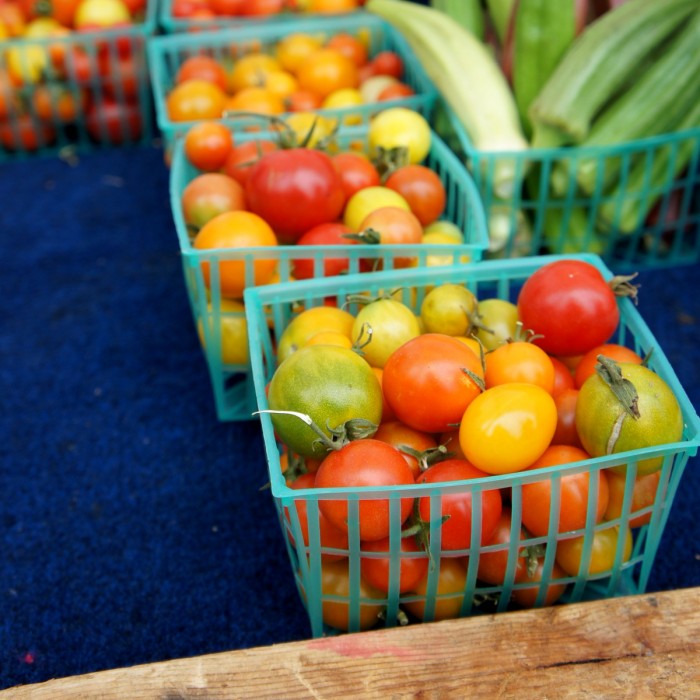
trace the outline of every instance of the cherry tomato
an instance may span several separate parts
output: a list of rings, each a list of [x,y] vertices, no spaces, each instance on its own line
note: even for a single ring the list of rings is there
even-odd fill
[[[544,265],[532,274],[524,283],[519,294],[517,303],[519,315],[524,327],[541,336],[533,341],[549,354],[568,356],[582,354],[594,347],[608,341],[618,325],[619,313],[615,293],[597,269],[588,262],[574,260],[560,260]]]
[[[348,550],[348,538],[347,531],[335,527],[323,514],[319,508],[318,513],[318,534],[322,560],[323,562],[335,561],[343,558],[347,555],[325,552],[324,549]],[[308,513],[309,499],[301,497],[290,500],[296,510],[302,535],[304,547],[309,547],[309,528]],[[315,479],[315,473],[307,473],[299,476],[291,483],[291,488],[296,490],[303,489],[310,489],[314,487]],[[291,528],[291,519],[288,508],[285,508],[285,515]],[[293,535],[290,528],[288,535],[293,546],[296,546]]]
[[[317,225],[306,232],[297,240],[297,245],[308,246],[321,245],[325,246],[330,245],[345,246],[354,244],[357,242],[345,236],[352,232],[342,222],[331,222]],[[348,256],[325,257],[322,262],[322,271],[315,271],[315,263],[313,258],[292,259],[292,273],[295,279],[309,279],[315,276],[332,276],[348,272],[350,263]]]
[[[467,407],[460,425],[460,444],[468,460],[478,468],[490,474],[511,473],[525,469],[542,455],[550,443],[556,427],[557,415],[555,403],[550,394],[537,385],[521,383],[510,383],[489,388],[471,402]]]
[[[393,574],[394,578],[398,576],[398,592],[403,593],[413,590],[427,574],[429,563],[429,559],[427,555],[417,543],[415,537],[402,537],[399,544],[401,554],[397,572]],[[390,538],[375,541],[363,542],[361,546],[363,554],[385,553],[384,557],[366,556],[361,556],[360,560],[362,577],[369,584],[381,591],[388,592],[392,581],[392,566],[390,552]]]
[[[620,563],[628,562],[632,554],[633,540],[631,529],[627,528],[621,533],[619,526],[595,531],[592,535],[593,539],[590,554],[590,560],[587,564],[582,558],[585,541],[585,535],[559,541],[557,545],[556,560],[558,565],[567,573],[572,576],[582,575],[587,576],[607,573],[612,571],[616,560],[618,547],[622,547]],[[621,536],[624,540],[619,542]]]
[[[381,151],[396,148],[406,148],[407,163],[412,164],[421,163],[429,153],[431,144],[431,131],[429,123],[421,114],[405,107],[391,107],[380,112],[370,121],[368,132],[368,140],[371,155]]]
[[[412,615],[420,620],[427,621],[437,621],[458,618],[462,609],[467,582],[467,571],[461,557],[441,557],[439,564],[438,578],[434,601],[428,601],[427,592],[430,579],[429,572],[415,588],[414,593],[422,597],[417,600],[407,601],[403,604],[406,610]]]
[[[611,390],[609,385],[596,373],[586,380],[579,391],[576,410],[576,427],[582,444],[591,456],[595,457],[676,442],[682,439],[684,421],[679,403],[669,385],[657,374],[643,365],[627,362],[616,365],[620,374],[635,388],[637,395],[636,405],[637,417],[631,415]],[[664,456],[639,460],[637,464],[637,475],[649,474],[661,468]],[[622,473],[626,471],[627,463],[613,469]]]
[[[397,52],[390,50],[383,50],[374,55],[371,62],[375,74],[380,75],[389,75],[398,79],[402,77],[404,70],[403,60]]]
[[[661,472],[657,471],[651,474],[635,477],[634,482],[629,512],[632,517],[636,512],[649,508],[655,503],[659,489]],[[626,486],[626,475],[609,470],[607,474],[609,489],[609,500],[605,515],[605,520],[612,520],[622,516]],[[629,519],[629,527],[637,528],[649,523],[653,512],[650,511]]]
[[[336,307],[318,306],[306,309],[293,318],[283,331],[278,341],[277,350],[278,362],[280,363],[297,350],[305,345],[311,337],[322,331],[330,331],[343,334],[350,338],[354,321],[354,317],[347,311]]]
[[[247,366],[249,360],[248,337],[247,323],[244,306],[241,301],[222,299],[220,303],[220,326],[221,358],[222,364],[229,365]],[[202,347],[206,352],[206,343],[202,319],[200,318],[197,325],[198,333]],[[210,326],[209,331],[213,336],[215,319],[210,315],[205,319]],[[211,305],[208,305],[208,310],[211,315]]]
[[[279,64],[283,69],[295,74],[305,59],[322,47],[321,39],[318,36],[304,32],[290,32],[281,38],[275,45],[274,50],[274,54]]]
[[[581,357],[577,364],[574,374],[575,387],[580,389],[586,379],[595,373],[595,367],[598,361],[597,357],[601,354],[618,362],[628,362],[636,364],[642,364],[643,358],[634,351],[620,344],[611,343],[597,346],[590,350]]]
[[[233,139],[230,130],[224,125],[217,122],[204,121],[192,126],[185,135],[184,144],[185,155],[192,164],[197,168],[204,171],[216,171],[223,167],[233,146]]]
[[[592,473],[588,471],[564,474],[559,481],[558,492],[554,491],[554,481],[549,477],[537,482],[523,484],[522,489],[522,522],[526,529],[535,536],[546,536],[550,529],[550,515],[552,499],[558,497],[559,507],[558,525],[554,530],[561,533],[585,528],[589,524],[587,520],[588,503],[594,482],[597,488],[594,522],[598,524],[602,519],[608,504],[609,494],[606,474],[601,470],[597,470]],[[557,465],[565,465],[590,458],[586,452],[573,446],[557,445],[548,448],[539,460],[532,465],[532,469]]]
[[[566,583],[555,583],[565,577],[565,573],[555,562],[547,578],[550,583],[547,584],[542,602],[538,603],[540,592],[543,587],[544,567],[544,557],[539,557],[533,574],[527,573],[524,581],[518,583],[512,594],[512,599],[520,606],[526,608],[533,608],[537,605],[546,606],[552,605],[559,600],[566,590]],[[533,581],[533,586],[527,586],[523,584],[528,581]]]
[[[554,386],[554,368],[548,355],[540,348],[530,342],[520,341],[513,341],[501,345],[486,355],[486,365],[485,380],[487,388],[513,382],[533,384],[542,388],[551,394]]]
[[[229,77],[229,89],[231,93],[235,95],[238,91],[248,87],[258,87],[264,84],[266,76],[273,72],[279,71],[282,68],[276,58],[268,54],[257,51],[253,51],[239,57],[235,63]]]
[[[193,241],[193,247],[198,250],[246,248],[251,247],[277,246],[277,240],[272,230],[265,221],[253,213],[240,210],[220,214],[207,222],[199,231]],[[221,295],[230,298],[242,298],[244,289],[249,282],[246,273],[246,260],[220,260],[218,266]],[[277,265],[277,260],[258,257],[252,263],[252,271],[250,283],[258,285],[266,284],[271,281]],[[202,262],[202,269],[206,285],[210,285],[210,262]]]
[[[339,51],[332,48],[320,48],[303,60],[297,70],[296,75],[300,88],[312,91],[324,98],[336,91],[345,88],[356,88],[359,84],[359,78],[358,69],[354,61]]]
[[[420,497],[419,502],[419,511],[421,519],[427,523],[449,515],[441,527],[441,550],[457,550],[466,549],[472,546],[473,501],[478,498],[481,513],[480,530],[480,544],[486,544],[494,534],[502,509],[502,500],[500,491],[496,488],[489,490],[479,490],[475,496],[469,486],[465,485],[464,490],[457,492],[446,492],[440,496],[440,508],[434,515],[431,508],[432,500],[430,496]],[[465,460],[457,459],[449,459],[437,463],[421,474],[415,482],[430,484],[458,481],[466,481],[488,477],[489,475],[479,470]]]
[[[411,309],[400,301],[389,298],[379,298],[362,307],[355,317],[352,333],[354,339],[360,343],[365,360],[373,367],[384,367],[391,354],[407,342],[421,334],[417,318]]]
[[[281,441],[295,452],[303,456],[322,457],[328,452],[329,447],[320,441],[318,433],[297,416],[274,413],[274,411],[295,411],[309,416],[316,426],[330,438],[330,430],[339,428],[352,419],[362,419],[378,426],[381,420],[382,392],[378,380],[367,363],[355,352],[345,348],[327,345],[306,345],[291,353],[277,368],[270,382],[268,400],[272,422]],[[339,527],[338,520],[333,518],[324,506],[324,514]],[[332,464],[343,461],[346,452],[342,457],[336,457]],[[397,453],[404,467],[410,472],[401,455]]]
[[[225,212],[245,210],[245,199],[243,189],[239,183],[226,175],[219,173],[204,173],[193,178],[185,187],[181,196],[183,215],[185,223],[197,229],[201,229],[208,222],[217,216]]]
[[[333,49],[341,53],[352,61],[358,68],[366,64],[368,60],[368,50],[367,46],[359,37],[349,33],[340,32],[330,37],[325,45],[328,48]]]
[[[446,192],[442,181],[435,171],[422,164],[409,164],[393,171],[385,181],[385,186],[396,191],[404,197],[423,227],[425,227],[434,222],[442,215],[446,204]]]
[[[466,409],[480,394],[479,379],[484,380],[480,361],[470,349],[458,340],[447,335],[426,333],[411,340],[396,350],[389,358],[384,367],[383,388],[387,400],[398,419],[411,427],[431,433],[442,432],[459,423]]]
[[[384,607],[382,593],[372,587],[360,578],[357,596],[360,602],[355,606],[350,606],[351,594],[349,568],[347,559],[333,562],[322,562],[321,574],[322,614],[324,623],[330,627],[344,631],[370,629],[379,623],[381,613]],[[375,603],[366,601],[381,601]]]
[[[489,548],[493,546],[493,550],[488,549],[479,554],[477,577],[482,581],[494,585],[501,585],[505,583],[508,571],[509,557],[509,549],[503,546],[510,544],[513,533],[512,513],[509,507],[503,507],[491,537],[486,544]],[[514,563],[512,567],[512,581],[517,582],[522,580],[527,576],[528,556],[527,549],[523,546],[513,552]],[[526,532],[519,526],[515,534],[521,540],[526,539]]]
[[[227,91],[227,85],[228,81],[227,74],[222,64],[212,57],[201,54],[197,54],[186,58],[180,65],[175,76],[175,84],[179,84],[191,80],[201,80],[215,85],[223,91]]]
[[[447,335],[464,337],[470,334],[477,307],[477,300],[473,292],[463,285],[457,284],[442,284],[430,290],[425,296],[420,308],[420,316],[427,332],[436,333],[442,333]]]
[[[386,443],[372,439],[363,439],[350,442],[338,450],[333,451],[325,457],[316,474],[315,484],[317,488],[332,488],[341,487],[354,490],[364,487],[402,486],[414,483],[413,474],[400,452]],[[389,499],[361,498],[358,505],[359,509],[356,527],[361,540],[370,541],[380,540],[389,537],[391,529],[391,508]],[[352,527],[347,498],[328,500],[320,500],[319,506],[323,513],[336,527],[347,530]],[[399,509],[400,523],[406,522],[413,508],[413,498],[401,498]]]
[[[246,197],[249,209],[261,216],[271,225],[282,242],[295,242],[304,233],[318,224],[331,222],[338,219],[345,203],[345,197],[340,179],[329,156],[322,152],[306,148],[292,148],[283,150],[276,150],[266,154],[251,168],[245,185]]]
[[[554,384],[552,392],[553,396],[555,396],[565,390],[576,388],[575,385],[574,377],[570,369],[557,357],[549,356],[554,370]]]
[[[400,451],[415,477],[419,476],[421,472],[421,461],[426,459],[426,452],[437,448],[437,442],[432,435],[405,425],[399,421],[386,419],[383,415],[382,422],[373,436],[373,438],[391,445]]]
[[[495,349],[510,339],[515,338],[519,319],[517,306],[509,301],[496,298],[479,299],[477,309],[480,325],[476,330],[476,336],[483,345],[485,349],[490,351]]]
[[[380,208],[387,207],[397,207],[410,212],[410,206],[403,197],[393,190],[380,185],[361,188],[348,199],[343,214],[343,222],[351,229],[357,232],[361,231],[362,224],[369,214]]]
[[[222,89],[213,83],[199,79],[191,79],[178,84],[171,90],[166,99],[166,106],[169,119],[174,122],[197,121],[207,119],[220,119],[223,112],[226,100],[226,95]]]
[[[229,153],[223,166],[223,172],[238,181],[241,185],[245,185],[250,170],[263,155],[278,148],[276,142],[263,139],[255,139],[257,140],[248,141],[241,143],[234,143]]]
[[[552,445],[569,445],[583,449],[576,429],[575,416],[579,390],[574,388],[561,390],[559,393],[554,394],[554,398],[557,410],[557,426],[552,441]]]
[[[334,166],[339,174],[346,198],[348,199],[362,188],[380,186],[380,176],[375,166],[368,158],[361,154],[350,152],[342,152],[331,156]]]

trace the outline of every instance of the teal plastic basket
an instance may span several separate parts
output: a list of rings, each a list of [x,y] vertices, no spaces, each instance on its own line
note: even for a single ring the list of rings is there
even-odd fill
[[[294,23],[308,19],[325,19],[330,16],[345,18],[364,11],[358,10],[346,13],[336,13],[329,15],[318,13],[304,12],[300,10],[286,9],[280,13],[261,17],[249,16],[226,16],[183,18],[173,16],[173,0],[160,0],[158,15],[158,25],[164,33],[169,34],[184,32],[198,32],[204,30],[208,31],[230,27],[240,27],[263,26],[270,23],[289,22]]]
[[[204,350],[214,394],[217,415],[220,420],[250,420],[256,405],[253,384],[249,364],[227,365],[222,360],[222,318],[236,316],[236,312],[222,312],[219,269],[223,262],[234,260],[245,261],[246,279],[250,285],[253,279],[253,264],[256,259],[272,259],[276,261],[280,281],[290,281],[292,262],[299,259],[313,260],[318,275],[322,274],[324,261],[335,258],[349,258],[350,272],[359,272],[362,261],[372,260],[386,269],[393,268],[397,259],[412,257],[418,266],[432,264],[439,258],[440,263],[455,263],[466,259],[480,261],[487,244],[485,223],[477,191],[467,172],[456,157],[437,135],[433,133],[429,154],[424,162],[438,174],[445,185],[447,196],[443,217],[457,225],[464,235],[464,244],[375,245],[363,244],[348,246],[303,246],[297,245],[205,251],[193,248],[181,208],[181,196],[186,185],[199,173],[186,159],[181,139],[176,145],[173,155],[170,174],[170,188],[171,206],[181,251],[185,283],[196,326],[202,334]],[[367,129],[358,128],[340,131],[336,137],[337,148],[343,149],[367,143]],[[202,267],[205,262],[210,266],[210,288],[205,283]],[[254,134],[240,135],[239,140],[257,138]],[[263,139],[271,136],[259,135]]]
[[[0,102],[6,105],[0,127],[0,161],[40,156],[71,155],[90,151],[100,147],[144,143],[152,140],[155,124],[145,45],[156,28],[156,2],[149,1],[144,19],[129,26],[87,33],[72,32],[64,36],[35,39],[16,38],[0,43],[0,68],[13,71],[18,84],[11,88],[0,83]]]
[[[148,44],[149,63],[155,104],[157,123],[167,146],[171,146],[178,135],[185,133],[195,122],[174,122],[168,115],[166,99],[174,84],[178,69],[185,59],[196,54],[204,54],[225,61],[252,51],[271,52],[279,40],[291,33],[308,33],[325,39],[340,33],[346,33],[368,40],[368,55],[372,56],[383,50],[394,50],[404,61],[404,73],[402,80],[414,90],[415,94],[404,98],[373,104],[354,106],[350,108],[318,111],[333,117],[344,118],[353,117],[365,125],[373,115],[389,106],[401,105],[413,109],[429,118],[437,98],[436,89],[404,39],[392,26],[376,16],[363,12],[340,16],[331,16],[321,19],[307,19],[290,22],[271,22],[202,33],[179,34],[155,37]],[[241,131],[246,125],[240,120],[224,120]],[[260,122],[253,120],[251,126],[260,128]]]
[[[619,299],[621,318],[615,341],[626,345],[644,356],[653,348],[649,364],[670,386],[681,405],[685,426],[681,442],[558,466],[467,481],[384,487],[291,489],[285,482],[280,462],[280,450],[267,409],[266,387],[277,365],[274,343],[302,303],[305,308],[326,303],[329,297],[341,306],[350,294],[402,287],[405,301],[417,311],[427,290],[440,283],[466,284],[480,299],[495,297],[514,300],[523,281],[544,264],[563,257],[585,260],[596,266],[608,280],[613,275],[598,256],[589,255],[530,257],[432,269],[399,270],[250,288],[245,294],[253,377],[262,428],[272,494],[297,587],[309,617],[312,634],[316,637],[335,631],[324,625],[323,606],[333,603],[347,605],[350,632],[360,629],[361,605],[379,605],[387,627],[405,623],[404,609],[417,602],[424,605],[424,621],[436,619],[448,599],[456,600],[460,617],[512,609],[511,595],[520,589],[534,586],[533,605],[542,606],[549,586],[560,585],[566,589],[559,601],[565,603],[644,592],[680,480],[690,457],[695,456],[700,442],[700,421],[672,368],[635,305],[628,299]],[[588,521],[584,529],[558,534],[559,481],[568,474],[587,472],[593,474],[617,465],[628,465],[620,516],[594,525],[598,488],[591,488],[587,504]],[[359,535],[358,516],[360,504],[371,498],[389,501],[390,532],[389,559],[389,590],[376,597],[361,596],[361,556],[378,556],[364,551]],[[401,530],[400,499],[430,498],[431,514],[429,554],[433,559],[424,593],[399,592],[399,566],[406,557],[428,556],[425,552],[409,553],[400,551]],[[624,532],[631,520],[645,514],[649,524],[634,528],[631,558],[623,563],[623,538],[619,538],[612,568],[601,574],[587,574],[587,567],[576,576],[554,573],[556,543],[564,538],[583,535],[582,562],[589,562],[593,534],[615,526]],[[472,505],[472,535],[469,548],[440,553],[441,496],[454,493],[471,493]],[[539,481],[552,482],[551,525],[546,535],[517,541],[523,505],[522,486]],[[480,527],[484,493],[495,488],[508,495],[512,516],[510,544],[480,544]],[[318,520],[321,501],[348,500],[348,547],[321,547]],[[638,461],[654,456],[663,458],[656,497],[652,505],[632,510],[632,494]],[[350,584],[346,595],[322,593],[322,558],[331,555],[346,559]],[[545,547],[540,584],[514,582],[518,547]],[[437,593],[439,564],[447,557],[464,557],[464,584],[450,593]],[[480,557],[488,552],[500,552],[508,559],[502,585],[486,584],[476,576]],[[298,506],[304,505],[308,514],[308,545],[303,542]]]
[[[501,257],[588,252],[598,254],[618,272],[694,263],[700,260],[700,128],[604,147],[535,149],[525,152],[486,152],[477,150],[453,112],[441,104],[451,143],[465,159],[482,197],[489,224],[491,243],[489,256]],[[499,190],[497,171],[506,165],[513,171],[513,186]]]

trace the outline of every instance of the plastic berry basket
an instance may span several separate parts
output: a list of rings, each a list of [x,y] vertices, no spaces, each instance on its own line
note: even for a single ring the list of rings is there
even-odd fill
[[[204,54],[221,61],[227,61],[253,51],[271,53],[282,38],[291,33],[306,33],[325,39],[340,33],[347,33],[366,40],[370,57],[383,50],[393,50],[403,59],[404,73],[402,80],[414,90],[414,95],[382,103],[361,105],[340,109],[318,111],[342,117],[353,117],[357,122],[366,123],[373,114],[389,105],[403,105],[429,117],[437,98],[436,89],[404,39],[393,27],[379,18],[364,11],[340,16],[260,23],[249,26],[234,27],[200,33],[175,34],[153,38],[148,44],[149,62],[155,105],[157,123],[167,145],[171,146],[178,134],[186,132],[195,122],[191,121],[177,122],[168,117],[167,96],[174,85],[178,68],[187,57],[197,54]],[[236,119],[235,124],[242,130],[242,122]]]
[[[362,244],[347,246],[307,246],[297,245],[205,251],[194,249],[182,212],[181,197],[184,188],[198,172],[185,158],[182,140],[176,144],[171,164],[170,181],[171,206],[180,247],[185,283],[196,327],[200,330],[219,420],[250,420],[256,406],[254,390],[249,364],[225,364],[222,359],[222,322],[225,317],[243,316],[242,312],[223,311],[219,270],[222,263],[233,260],[244,261],[246,280],[253,281],[253,264],[256,259],[274,259],[277,263],[277,273],[280,281],[290,281],[293,261],[299,259],[312,260],[317,275],[322,275],[325,260],[342,257],[349,259],[349,272],[358,272],[363,261],[375,261],[385,269],[392,269],[398,259],[412,257],[417,265],[426,265],[436,262],[449,264],[466,260],[479,261],[487,244],[485,223],[477,191],[470,177],[457,158],[437,135],[433,134],[429,154],[424,162],[440,176],[446,189],[446,206],[442,217],[457,225],[464,235],[463,244],[376,245]],[[367,143],[367,129],[359,128],[338,131],[335,142],[338,148],[365,148]],[[202,263],[209,263],[210,280],[207,288],[202,270]],[[265,137],[258,134],[242,135],[238,139]]]
[[[465,159],[479,189],[490,224],[492,254],[496,257],[587,252],[598,254],[617,271],[690,264],[700,261],[700,128],[604,147],[536,149],[525,152],[486,152],[475,149],[464,129],[449,109],[445,108],[453,141]],[[496,169],[505,162],[513,166],[515,187],[511,191],[499,192],[495,180]]]
[[[231,27],[262,26],[272,22],[290,22],[295,23],[308,18],[346,17],[363,11],[359,9],[330,15],[326,13],[314,13],[293,8],[294,3],[286,3],[287,7],[275,14],[259,16],[233,16],[217,15],[210,17],[179,17],[174,14],[174,0],[161,0],[158,13],[158,24],[163,33],[170,34],[184,32],[194,32]]]
[[[306,308],[334,299],[340,305],[353,293],[399,287],[404,290],[404,301],[418,309],[427,289],[441,283],[465,283],[480,299],[492,297],[514,300],[523,281],[543,264],[564,257],[590,261],[608,278],[613,275],[597,255],[585,255],[529,257],[431,269],[399,270],[250,288],[245,293],[253,376],[269,471],[271,490],[294,578],[314,636],[338,632],[324,623],[323,607],[333,604],[346,605],[349,632],[361,629],[361,607],[373,605],[382,610],[383,625],[392,626],[409,622],[442,619],[446,605],[453,604],[452,616],[467,616],[487,612],[502,612],[522,604],[523,591],[529,593],[528,606],[542,607],[551,588],[561,586],[559,604],[644,592],[677,489],[689,459],[696,455],[700,439],[700,421],[672,368],[638,310],[629,299],[619,300],[621,319],[615,339],[644,355],[653,348],[649,366],[669,384],[681,405],[685,428],[680,442],[557,466],[464,481],[384,487],[294,489],[286,484],[280,462],[280,449],[267,408],[266,387],[277,365],[273,340],[293,317],[300,302]],[[586,471],[591,474],[626,464],[623,501],[618,515],[594,525],[598,487],[589,490],[585,528],[558,534],[556,515],[561,505],[557,486],[565,476]],[[385,499],[389,504],[390,531],[388,551],[381,555],[390,561],[387,592],[361,593],[361,557],[373,556],[360,539],[358,521],[361,504],[370,499]],[[537,481],[551,482],[550,525],[545,535],[520,540],[520,547],[539,547],[541,574],[536,584],[515,580],[524,486]],[[440,552],[441,497],[456,493],[472,494],[472,524],[470,545],[462,551]],[[402,527],[399,502],[406,499],[430,499],[430,534],[427,552],[406,552],[400,549]],[[512,517],[509,543],[481,545],[480,526],[485,494],[493,488],[507,494]],[[642,514],[648,522],[632,529],[633,543],[629,560],[623,556],[623,537],[618,538],[612,566],[601,573],[587,573],[594,534],[613,527],[624,530]],[[340,499],[348,501],[348,537],[346,547],[321,547],[318,520],[320,503]],[[639,461],[654,456],[662,459],[654,505],[632,506],[632,494]],[[433,562],[421,592],[399,591],[399,566],[407,557],[429,555]],[[578,575],[569,575],[554,567],[557,544],[573,536],[584,537]],[[347,593],[324,591],[322,574],[326,556],[337,556],[347,562]],[[501,584],[495,585],[479,579],[481,557],[498,551],[507,561]],[[439,572],[447,560],[453,561],[461,556],[461,580],[447,592],[438,587]],[[308,515],[308,544],[304,542],[298,508],[304,506]],[[411,604],[424,606],[420,619],[412,617]]]
[[[0,103],[4,106],[0,130],[0,161],[37,156],[70,155],[103,147],[150,142],[154,133],[153,103],[147,66],[146,42],[156,29],[156,3],[149,0],[143,19],[128,26],[85,33],[72,31],[64,36],[35,39],[14,38],[0,43],[0,66],[12,78],[0,84]]]

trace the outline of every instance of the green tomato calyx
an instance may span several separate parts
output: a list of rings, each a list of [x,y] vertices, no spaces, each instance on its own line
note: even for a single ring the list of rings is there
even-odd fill
[[[622,375],[621,368],[617,362],[600,354],[597,357],[597,362],[595,369],[598,375],[610,388],[617,399],[624,409],[626,413],[636,420],[641,417],[638,405],[639,398],[637,390],[633,383]]]

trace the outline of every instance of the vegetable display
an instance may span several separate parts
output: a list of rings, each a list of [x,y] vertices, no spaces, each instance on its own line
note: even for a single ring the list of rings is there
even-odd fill
[[[149,133],[151,98],[145,54],[146,37],[153,31],[152,6],[144,0],[85,0],[62,2],[9,2],[0,2],[0,158],[60,149],[70,145],[74,148],[98,144],[115,145],[138,142]]]
[[[490,257],[512,257],[543,252],[566,253],[589,250],[630,269],[665,262],[697,260],[697,247],[689,230],[698,219],[696,190],[700,180],[700,117],[696,109],[700,100],[699,39],[700,9],[694,0],[626,0],[614,3],[571,0],[511,0],[481,4],[481,22],[468,19],[468,9],[446,0],[423,6],[400,0],[369,0],[366,7],[402,31],[441,93],[448,110],[443,129],[445,134],[452,132],[479,186],[490,223]]]
[[[578,599],[587,586],[613,586],[620,576],[634,575],[659,531],[638,529],[658,524],[676,453],[690,427],[678,385],[666,373],[657,347],[638,343],[631,330],[639,297],[633,280],[607,275],[589,259],[559,257],[500,269],[496,260],[471,266],[416,270],[399,278],[399,271],[350,276],[333,289],[322,279],[275,287],[271,327],[259,312],[272,300],[261,288],[247,290],[251,351],[274,494],[286,507],[297,500],[324,539],[309,537],[290,551],[301,590],[312,591],[330,559],[346,559],[354,589],[377,588],[360,605],[378,604],[381,614],[343,617],[339,630],[368,629],[384,619],[394,624],[461,616],[478,608],[503,610]],[[324,594],[321,599],[305,599],[316,633],[339,622],[326,613]],[[291,508],[282,523],[290,543],[300,542]],[[503,286],[509,270],[519,271],[516,284]],[[353,606],[352,594],[332,600]],[[267,345],[267,334],[277,335],[279,343]],[[493,335],[489,349],[478,339]],[[262,370],[261,342],[267,371]]]

